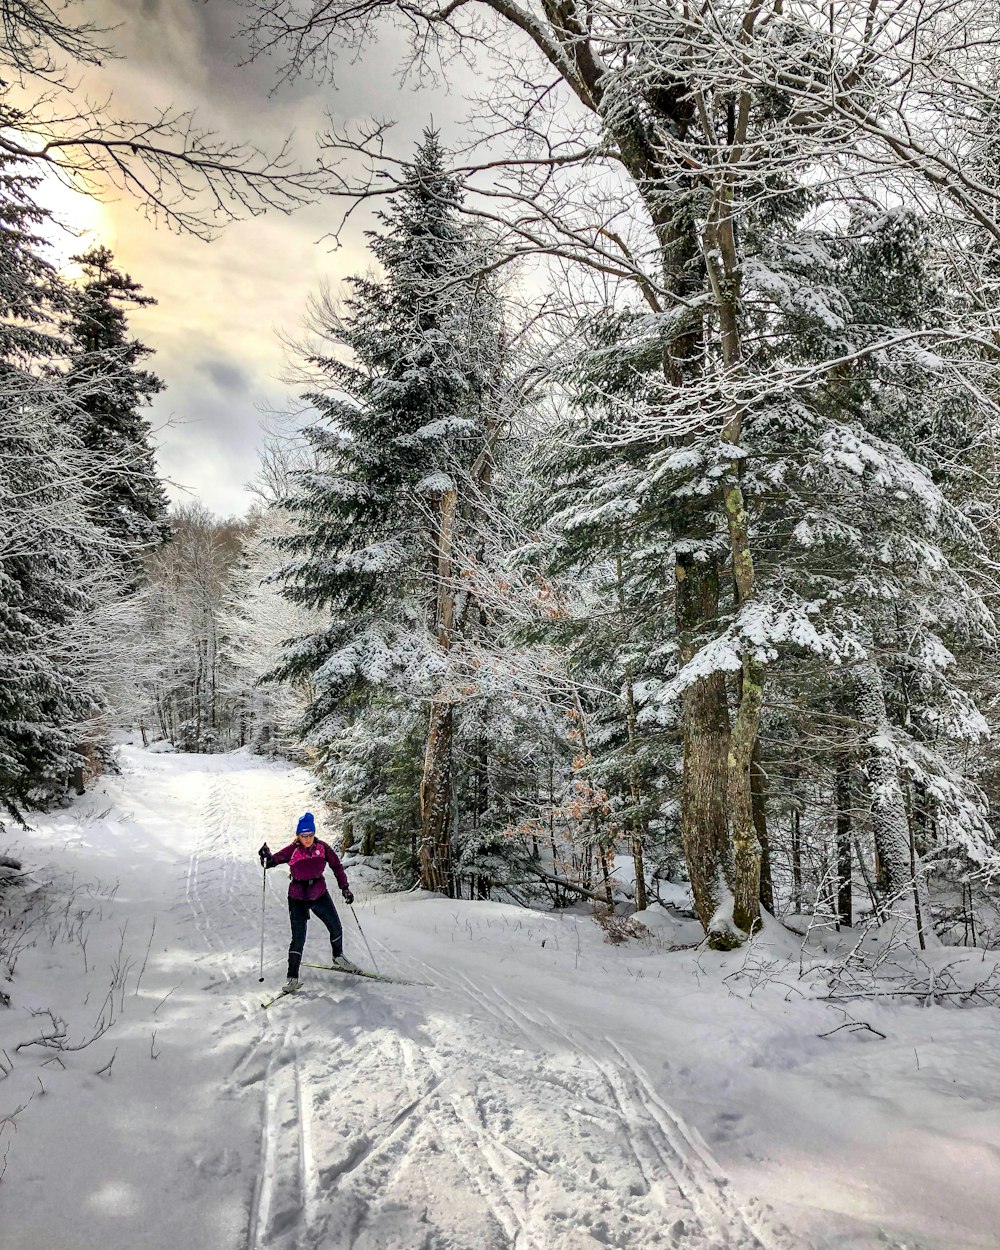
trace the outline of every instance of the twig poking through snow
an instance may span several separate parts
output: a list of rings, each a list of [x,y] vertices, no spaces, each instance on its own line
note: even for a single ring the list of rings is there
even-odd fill
[[[865,1022],[852,1020],[843,1023],[828,1032],[819,1034],[819,1038],[828,1038],[843,1029],[848,1029],[852,1031],[867,1031],[874,1034],[883,1040],[886,1040],[886,1035],[875,1029],[870,1025]]]
[[[94,1073],[98,1076],[110,1075],[111,1069],[117,1055],[117,1046],[110,1059],[106,1065]]]
[[[154,1009],[152,1014],[155,1015],[158,1010],[175,991],[179,987],[174,986],[166,993]]]
[[[151,929],[150,937],[147,945],[147,949],[140,969],[138,975],[136,985],[134,992],[134,996],[138,995],[142,977],[146,968],[156,927],[156,919],[154,918]]]

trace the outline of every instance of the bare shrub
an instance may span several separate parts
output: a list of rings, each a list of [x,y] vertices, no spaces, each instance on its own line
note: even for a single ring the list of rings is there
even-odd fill
[[[615,913],[604,907],[598,907],[595,911],[595,918],[604,932],[606,941],[614,946],[633,940],[650,937],[650,931],[635,916]]]

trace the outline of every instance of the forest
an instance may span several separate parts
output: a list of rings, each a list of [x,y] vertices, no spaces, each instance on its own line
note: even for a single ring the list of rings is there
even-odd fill
[[[996,1250],[1000,1201],[1000,843],[1000,107],[1000,16],[981,0],[327,0],[0,0],[0,1242],[15,1250]]]
[[[299,173],[163,114],[159,131],[51,106],[52,49],[84,63],[99,55],[99,34],[32,2],[3,8],[6,55],[20,94],[7,93],[0,146],[0,799],[9,831],[113,768],[116,733],[196,754],[245,750],[309,765],[340,837],[396,887],[557,908],[588,899],[617,936],[651,906],[690,907],[714,949],[742,946],[769,915],[834,929],[898,922],[914,944],[996,944],[998,651],[997,402],[997,29],[980,6],[783,5],[518,4],[478,0],[460,5],[405,5],[412,74],[476,55],[491,30],[490,86],[472,138],[433,128],[405,151],[380,124],[329,131],[318,163]],[[82,252],[68,275],[50,261],[39,180],[50,164],[72,181],[116,179],[169,227],[209,234],[225,219],[329,195],[345,231],[365,211],[368,265],[347,283],[315,292],[294,358],[308,417],[275,428],[262,458],[249,515],[219,518],[198,501],[169,506],[147,407],[164,384],[129,318],[153,299],[102,244]],[[375,1],[290,4],[245,0],[243,33],[253,54],[283,57],[284,75],[325,75],[395,9]]]

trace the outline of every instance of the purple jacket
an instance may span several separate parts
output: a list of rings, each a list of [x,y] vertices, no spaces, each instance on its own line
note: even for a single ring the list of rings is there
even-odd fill
[[[337,855],[329,845],[317,838],[311,848],[304,847],[297,841],[271,855],[268,867],[286,863],[290,866],[291,879],[289,890],[289,898],[306,901],[315,901],[327,891],[324,873],[327,863],[332,868],[341,891],[347,891],[349,887],[347,876]]]

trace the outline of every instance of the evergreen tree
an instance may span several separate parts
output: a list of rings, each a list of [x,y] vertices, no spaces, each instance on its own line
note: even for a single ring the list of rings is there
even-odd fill
[[[927,901],[920,902],[922,856],[936,858],[946,843],[981,862],[993,841],[981,794],[958,764],[966,744],[987,732],[954,653],[961,646],[969,657],[990,647],[996,624],[977,584],[985,551],[965,513],[976,427],[986,419],[969,392],[941,392],[948,357],[972,359],[929,245],[928,224],[909,214],[855,214],[845,230],[830,233],[800,226],[758,241],[746,266],[747,287],[759,315],[757,371],[790,379],[783,395],[775,388],[747,414],[751,451],[743,464],[745,490],[755,509],[761,595],[756,618],[733,622],[768,647],[773,664],[776,709],[767,714],[768,772],[793,809],[793,826],[799,830],[806,772],[815,802],[836,815],[836,846],[813,847],[817,878],[832,881],[832,913],[850,924],[852,872],[859,868],[884,901],[913,914],[923,935],[929,932]],[[882,880],[854,853],[871,836]],[[792,848],[792,896],[801,898],[801,843]],[[922,345],[937,338],[950,345],[939,357]],[[916,815],[937,829],[936,837],[921,836]],[[850,791],[868,797],[866,808],[850,798]]]
[[[141,298],[135,283],[114,271],[108,251],[99,248],[82,257],[86,279],[79,290],[66,286],[45,258],[45,213],[33,198],[38,179],[8,157],[0,162],[0,554],[0,802],[14,814],[64,793],[72,776],[80,787],[85,765],[95,766],[102,754],[113,692],[136,689],[136,668],[129,660],[135,633],[121,600],[139,584],[141,551],[162,535],[163,495],[153,467],[148,425],[137,410],[161,384],[137,365],[148,350],[128,338],[121,302]]]
[[[139,366],[152,350],[130,336],[126,309],[147,307],[155,303],[130,276],[115,269],[111,251],[100,245],[73,259],[83,267],[84,281],[73,289],[63,328],[69,344],[70,360],[66,383],[71,406],[69,422],[76,438],[94,462],[89,484],[92,498],[91,521],[108,535],[117,548],[125,589],[134,589],[142,579],[142,553],[168,539],[167,500],[155,466],[150,424],[142,411],[164,386],[158,376]]]
[[[94,698],[78,682],[73,657],[65,643],[65,628],[89,606],[88,588],[78,560],[81,549],[95,538],[83,508],[81,449],[63,424],[65,393],[61,377],[47,366],[65,350],[54,322],[67,294],[43,254],[46,214],[33,199],[38,180],[11,158],[0,158],[0,520],[0,804],[18,816],[27,805],[63,791],[77,762],[74,726],[90,715]]]
[[[711,533],[699,549],[684,538],[688,501],[711,497],[725,469],[725,452],[709,429],[672,445],[643,440],[665,398],[657,378],[661,318],[638,309],[610,310],[586,324],[583,348],[563,375],[573,408],[535,458],[541,486],[529,499],[530,524],[545,523],[529,555],[553,575],[573,578],[592,609],[552,626],[584,684],[612,694],[587,696],[592,771],[618,800],[612,814],[635,837],[643,817],[672,812],[679,704],[695,679],[720,682],[731,717],[740,701],[740,653],[763,653],[773,674],[775,708],[765,711],[763,754],[753,760],[753,818],[762,855],[761,901],[776,905],[763,778],[772,777],[771,807],[800,815],[803,766],[818,801],[817,826],[834,810],[841,833],[832,859],[821,840],[808,846],[778,846],[777,887],[801,900],[803,854],[849,899],[858,839],[875,838],[884,897],[912,904],[914,864],[959,852],[976,864],[992,855],[985,799],[968,771],[967,747],[988,732],[960,656],[977,663],[989,654],[996,626],[981,590],[985,551],[968,516],[981,466],[976,457],[989,416],[966,392],[941,389],[942,372],[971,357],[943,282],[934,272],[926,225],[904,214],[852,219],[849,229],[828,234],[804,225],[805,197],[789,194],[744,222],[744,333],[757,347],[745,366],[747,450],[740,459],[744,497],[752,504],[758,590],[751,610],[720,598],[714,631],[685,639],[685,619],[674,615],[668,569],[674,555],[711,559]],[[866,812],[847,812],[843,776],[870,800]],[[920,345],[937,331],[948,346],[938,357]],[[728,851],[720,845],[716,862],[729,873]],[[840,818],[855,816],[851,835]]]
[[[678,717],[647,723],[641,718],[645,689],[677,674],[678,652],[671,607],[678,500],[676,474],[657,473],[656,444],[628,436],[636,415],[659,400],[662,351],[653,317],[635,308],[607,309],[581,326],[579,348],[562,374],[571,401],[569,414],[537,450],[532,472],[536,482],[526,501],[538,539],[524,554],[551,576],[576,584],[589,609],[543,625],[538,632],[564,649],[571,670],[588,692],[581,701],[587,736],[587,771],[591,781],[612,796],[612,820],[606,823],[602,850],[609,855],[626,832],[635,870],[637,910],[646,907],[646,859],[652,859],[652,872],[671,871],[682,856],[673,792],[678,782],[681,760]]]
[[[310,397],[321,418],[307,433],[318,465],[298,475],[298,490],[289,502],[301,529],[283,544],[296,557],[284,571],[286,592],[295,602],[331,613],[328,627],[291,647],[280,670],[287,678],[312,680],[317,694],[304,720],[310,740],[330,764],[339,739],[373,699],[398,706],[401,733],[411,723],[412,700],[431,699],[421,786],[420,863],[425,885],[451,891],[450,786],[454,696],[448,688],[448,653],[469,619],[469,596],[458,599],[455,562],[460,533],[490,472],[492,440],[490,406],[499,385],[500,326],[495,295],[476,274],[484,256],[480,244],[459,218],[460,188],[449,172],[436,134],[427,131],[401,190],[369,239],[384,276],[352,279],[342,311],[327,308],[325,331],[344,354],[316,360],[325,375],[326,388]]]

